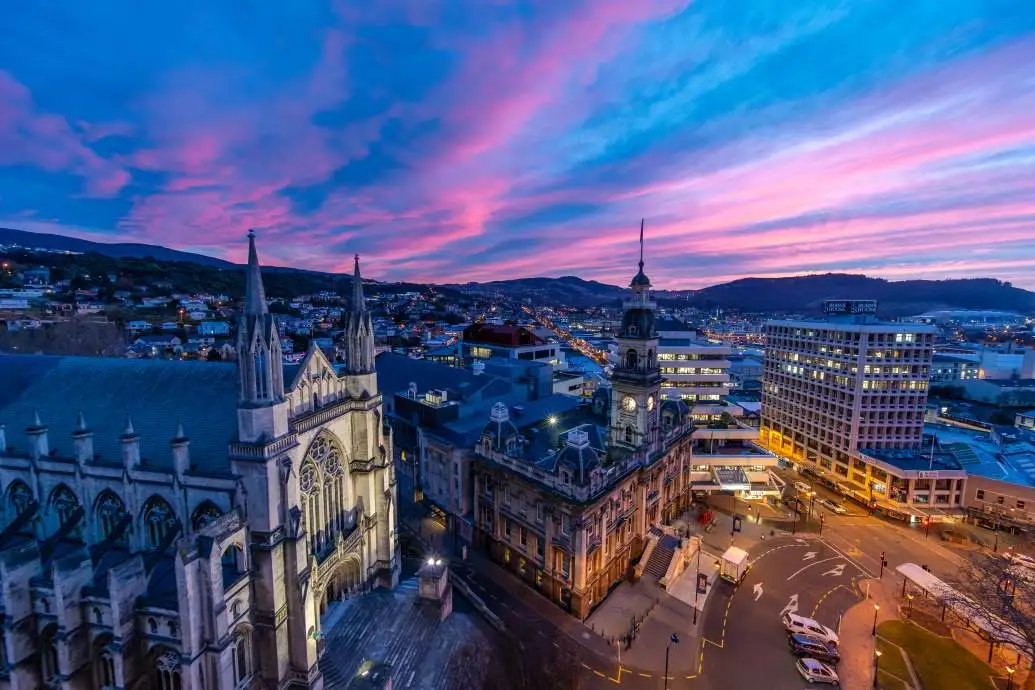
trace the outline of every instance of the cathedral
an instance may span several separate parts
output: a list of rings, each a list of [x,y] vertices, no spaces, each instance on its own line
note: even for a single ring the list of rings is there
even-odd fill
[[[17,355],[0,357],[0,618],[0,690],[87,689],[212,690],[238,688],[323,688],[321,617],[333,601],[370,586],[394,587],[400,570],[391,432],[384,419],[375,371],[373,331],[356,257],[350,308],[345,321],[347,364],[334,364],[314,347],[298,365],[283,365],[277,328],[267,306],[254,238],[250,233],[245,304],[238,323],[236,363]]]

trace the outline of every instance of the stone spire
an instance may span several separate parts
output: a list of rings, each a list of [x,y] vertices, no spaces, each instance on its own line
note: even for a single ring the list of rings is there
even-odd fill
[[[250,230],[248,234],[249,246],[249,251],[246,282],[245,314],[262,315],[268,313],[268,309],[255,242],[255,232]]]
[[[172,452],[174,468],[177,474],[181,477],[190,470],[189,440],[185,435],[182,422],[178,420],[175,434],[170,443]]]
[[[122,433],[120,439],[122,446],[122,458],[124,466],[127,470],[135,468],[141,464],[140,442],[140,438],[135,431],[132,422],[131,417],[127,414],[125,425]]]
[[[365,305],[358,253],[355,259],[350,310],[345,319],[344,337],[346,358],[345,373],[349,375],[365,375],[374,373],[375,359],[374,334],[371,316]]]
[[[353,312],[362,312],[366,310],[362,279],[360,271],[360,258],[358,254],[354,255],[354,270],[352,282],[352,289],[351,308]]]
[[[249,232],[249,259],[246,274],[246,290],[244,311],[238,321],[237,348],[240,383],[240,403],[246,406],[261,406],[270,405],[284,399],[282,354],[279,336],[273,318],[268,309],[255,242],[255,232]]]
[[[32,424],[26,428],[26,433],[29,438],[29,450],[30,456],[34,459],[47,458],[49,454],[48,432],[47,427],[42,423],[38,407],[34,408]]]
[[[76,460],[81,464],[85,464],[92,461],[94,454],[93,436],[92,432],[88,427],[83,412],[79,410],[75,428],[72,434]]]

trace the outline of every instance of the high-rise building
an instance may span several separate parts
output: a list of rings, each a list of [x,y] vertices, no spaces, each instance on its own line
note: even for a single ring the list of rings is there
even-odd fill
[[[844,491],[870,501],[889,494],[889,471],[896,472],[875,459],[879,456],[913,456],[922,446],[924,418],[936,328],[920,324],[881,322],[876,317],[876,301],[829,300],[824,304],[827,320],[770,321],[765,324],[766,346],[763,381],[761,436],[763,442]]]

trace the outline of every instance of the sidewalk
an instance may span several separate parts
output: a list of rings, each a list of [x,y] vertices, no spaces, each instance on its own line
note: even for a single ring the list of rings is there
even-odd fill
[[[866,690],[874,687],[874,662],[875,638],[873,634],[875,615],[878,625],[885,621],[899,618],[897,602],[886,590],[884,584],[878,580],[859,580],[860,590],[865,592],[868,584],[870,599],[861,601],[851,608],[843,615],[838,632],[840,642],[838,646],[842,656],[837,670],[843,690]],[[880,609],[876,610],[874,605],[879,605]]]

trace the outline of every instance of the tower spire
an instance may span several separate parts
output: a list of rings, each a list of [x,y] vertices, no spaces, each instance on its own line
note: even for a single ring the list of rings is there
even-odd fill
[[[250,229],[248,233],[249,245],[249,251],[246,281],[245,314],[267,314],[268,310],[255,241],[255,231]]]
[[[641,224],[639,240],[640,248],[639,265],[639,269],[641,273],[643,272],[644,262],[644,219],[641,218]]]
[[[354,272],[352,282],[352,310],[357,313],[366,311],[362,279],[360,269],[360,258],[358,252],[354,257]]]

